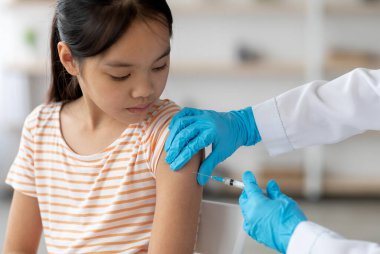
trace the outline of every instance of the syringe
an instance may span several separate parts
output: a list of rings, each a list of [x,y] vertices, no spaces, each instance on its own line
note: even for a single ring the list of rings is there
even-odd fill
[[[240,181],[231,178],[216,176],[211,176],[211,179],[216,180],[214,181],[220,182],[226,185],[234,187],[241,189],[244,189],[244,183]]]
[[[210,176],[202,174],[195,172],[194,173],[204,176],[209,177],[214,180],[218,182],[222,183],[228,186],[230,186],[241,189],[244,189],[244,183],[242,182],[231,178],[218,176]],[[267,194],[266,190],[262,189],[261,190],[264,195],[268,195]]]
[[[222,183],[228,186],[230,186],[241,189],[244,189],[244,183],[240,181],[230,178],[218,176],[210,176],[195,172],[192,172],[203,176],[209,177],[214,180],[218,182]]]

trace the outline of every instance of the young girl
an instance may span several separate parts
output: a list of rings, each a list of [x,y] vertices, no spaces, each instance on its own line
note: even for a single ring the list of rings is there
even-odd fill
[[[58,0],[52,30],[51,48],[52,80],[48,104],[37,107],[27,118],[24,125],[19,152],[8,174],[7,181],[15,190],[10,213],[4,253],[36,253],[42,230],[49,253],[193,253],[202,190],[197,184],[195,175],[201,159],[200,154],[187,164],[186,169],[176,173],[172,172],[164,160],[163,146],[168,133],[168,125],[172,117],[179,109],[173,102],[159,99],[166,84],[170,59],[170,39],[172,31],[172,15],[165,0]]]

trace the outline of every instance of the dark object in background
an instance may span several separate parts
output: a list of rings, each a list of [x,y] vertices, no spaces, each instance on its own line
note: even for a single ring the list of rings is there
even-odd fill
[[[379,4],[380,2],[380,0],[361,0],[366,4]]]
[[[253,49],[246,45],[241,45],[237,47],[237,53],[239,61],[243,63],[246,63],[260,60],[263,57],[254,49]]]

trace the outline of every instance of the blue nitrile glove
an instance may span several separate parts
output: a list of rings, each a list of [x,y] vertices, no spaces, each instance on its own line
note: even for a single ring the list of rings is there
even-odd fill
[[[165,145],[165,149],[167,153],[166,161],[174,171],[181,168],[197,153],[202,149],[212,144],[212,151],[202,164],[199,170],[200,175],[198,175],[197,180],[200,185],[205,185],[217,164],[223,161],[230,156],[241,146],[251,146],[262,140],[257,128],[252,109],[253,108],[249,107],[238,111],[219,112],[208,110],[202,110],[191,108],[185,108],[176,114],[169,126],[170,132]]]
[[[240,197],[239,202],[244,219],[244,230],[256,241],[282,253],[286,253],[289,241],[297,225],[301,222],[307,220],[305,215],[295,201],[281,192],[280,188],[274,180],[269,181],[267,185],[267,196],[264,195],[257,184],[254,175],[248,171],[243,174],[244,189]]]

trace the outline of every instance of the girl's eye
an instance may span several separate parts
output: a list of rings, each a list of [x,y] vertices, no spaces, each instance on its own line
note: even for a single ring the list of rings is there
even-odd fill
[[[166,69],[167,65],[168,64],[163,64],[165,65],[155,68],[153,68],[153,71],[158,72],[158,71],[162,71],[162,70]]]
[[[129,75],[119,77],[110,75],[111,78],[116,81],[123,81],[128,79],[131,75],[132,74],[127,74]]]

